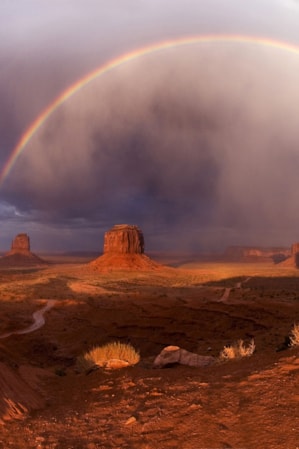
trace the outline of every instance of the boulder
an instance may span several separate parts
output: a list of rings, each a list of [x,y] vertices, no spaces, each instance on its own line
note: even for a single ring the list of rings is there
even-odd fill
[[[177,346],[166,346],[161,352],[155,359],[153,363],[153,368],[162,368],[174,364],[180,364],[189,366],[194,367],[203,367],[211,365],[216,362],[216,358],[211,356],[204,356],[194,353],[188,351]]]

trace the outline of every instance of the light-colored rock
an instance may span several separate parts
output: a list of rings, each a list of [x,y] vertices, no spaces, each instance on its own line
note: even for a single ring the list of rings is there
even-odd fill
[[[137,419],[133,416],[131,416],[125,423],[126,426],[132,425],[136,423],[137,421]]]
[[[161,368],[171,364],[175,364],[176,363],[189,366],[198,367],[203,367],[211,365],[215,363],[216,359],[211,356],[204,356],[194,353],[188,351],[177,346],[166,346],[161,352],[155,359],[153,365],[156,368]]]
[[[127,367],[131,364],[127,361],[119,359],[109,359],[103,365],[105,369],[109,369],[111,370],[115,369],[119,369]]]

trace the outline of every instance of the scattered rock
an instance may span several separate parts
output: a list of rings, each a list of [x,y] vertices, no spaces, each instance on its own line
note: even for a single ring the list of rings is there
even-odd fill
[[[215,363],[216,359],[211,356],[203,356],[188,351],[177,346],[166,346],[161,352],[155,359],[153,365],[156,368],[162,368],[174,364],[179,364],[196,367],[203,367],[211,365]]]
[[[137,419],[133,416],[129,418],[125,423],[126,426],[132,425],[136,423],[137,421]]]

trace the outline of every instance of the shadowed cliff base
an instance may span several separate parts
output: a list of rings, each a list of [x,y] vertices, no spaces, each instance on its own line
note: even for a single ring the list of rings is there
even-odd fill
[[[0,361],[0,425],[11,419],[20,419],[33,410],[39,409],[45,406],[45,399],[37,391],[37,384],[31,387],[29,384],[21,375],[22,370],[14,370]],[[34,373],[35,368],[28,366],[27,373],[28,374],[30,370],[30,377],[34,379]],[[37,368],[36,371],[39,374],[43,371]]]

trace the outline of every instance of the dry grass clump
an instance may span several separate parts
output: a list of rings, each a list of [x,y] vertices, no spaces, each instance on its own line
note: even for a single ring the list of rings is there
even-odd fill
[[[295,324],[294,324],[292,329],[291,331],[290,338],[290,342],[291,346],[299,346],[299,323]]]
[[[93,348],[82,356],[78,357],[77,362],[80,370],[85,371],[90,369],[94,367],[105,367],[109,366],[109,361],[114,360],[125,362],[122,366],[129,365],[134,365],[138,363],[140,359],[139,353],[129,344],[125,344],[118,342],[112,342],[102,346],[98,346]]]
[[[255,349],[255,344],[253,339],[252,339],[247,347],[245,345],[243,341],[244,340],[240,340],[233,345],[225,346],[222,351],[221,351],[219,356],[220,360],[227,361],[225,360],[237,359],[250,356],[254,353]]]

